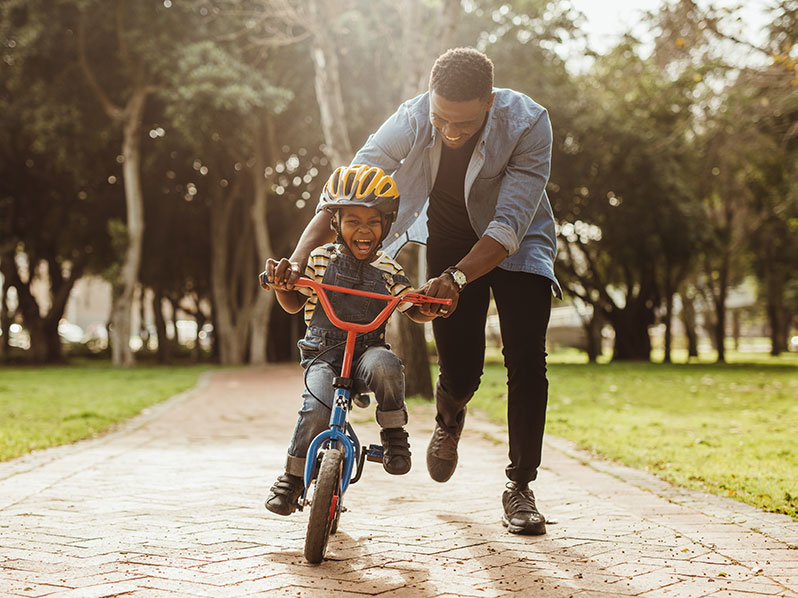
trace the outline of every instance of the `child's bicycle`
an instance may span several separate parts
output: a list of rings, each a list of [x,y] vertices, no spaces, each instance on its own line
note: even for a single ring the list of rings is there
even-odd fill
[[[354,401],[358,401],[359,395],[353,392],[354,381],[350,376],[357,334],[373,331],[385,322],[400,302],[417,304],[430,303],[451,304],[451,299],[441,299],[410,292],[398,297],[346,288],[317,282],[303,276],[295,282],[295,286],[306,286],[314,289],[330,321],[337,327],[347,332],[346,342],[341,375],[333,379],[334,395],[329,428],[315,437],[308,448],[304,476],[305,489],[299,500],[298,508],[302,510],[304,506],[311,505],[304,550],[305,558],[312,563],[318,563],[323,560],[330,535],[337,531],[339,518],[343,508],[342,499],[350,484],[360,480],[365,460],[383,462],[383,447],[378,444],[361,447],[353,428],[348,422],[348,415]],[[340,292],[387,301],[387,305],[371,323],[358,324],[341,320],[335,314],[326,291]],[[268,290],[270,286],[264,271],[260,275],[261,286]],[[315,479],[315,489],[312,500],[308,497],[310,485]],[[363,400],[363,406],[369,404]]]

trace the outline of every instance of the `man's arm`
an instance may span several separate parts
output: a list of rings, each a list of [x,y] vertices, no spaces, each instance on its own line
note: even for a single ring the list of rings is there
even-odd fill
[[[502,179],[494,215],[483,235],[492,237],[506,248],[509,256],[516,251],[536,214],[544,195],[549,176],[551,163],[552,133],[548,113],[544,110],[520,139],[508,161]]]
[[[488,273],[508,257],[508,252],[506,248],[490,236],[483,236],[459,262],[452,265],[464,273],[469,283]],[[420,307],[420,314],[431,319],[438,315],[445,317],[450,316],[456,309],[460,291],[450,274],[443,274],[435,278],[430,279],[420,291],[433,297],[452,299],[452,305],[448,307],[437,304],[425,304]]]

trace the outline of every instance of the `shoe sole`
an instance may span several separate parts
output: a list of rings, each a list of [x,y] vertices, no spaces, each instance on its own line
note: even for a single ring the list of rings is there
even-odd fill
[[[434,481],[441,483],[447,482],[451,478],[455,471],[457,466],[458,461],[446,461],[438,459],[439,464],[431,464],[429,456],[428,455],[427,462],[427,469],[430,476]],[[436,477],[435,473],[433,473],[433,469],[439,466],[442,463],[451,464],[451,468],[445,475]]]
[[[502,524],[510,533],[522,535],[542,535],[546,534],[546,530],[545,521],[540,522],[528,527],[514,525],[509,522],[503,514],[502,519]]]
[[[386,472],[392,475],[404,475],[408,473],[411,469],[411,465],[412,464],[408,463],[406,468],[402,468],[396,469],[397,468],[392,468],[384,463],[383,467]]]
[[[292,514],[295,508],[296,507],[291,507],[287,510],[274,507],[270,506],[268,502],[265,502],[264,505],[267,510],[275,514],[283,516],[288,516]]]

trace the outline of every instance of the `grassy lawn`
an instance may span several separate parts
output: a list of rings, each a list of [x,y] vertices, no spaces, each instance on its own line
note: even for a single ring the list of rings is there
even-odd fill
[[[798,355],[792,354],[777,358],[756,358],[753,363],[742,363],[740,355],[732,357],[736,363],[725,365],[702,363],[674,365],[638,363],[593,365],[573,363],[571,356],[549,365],[550,395],[547,432],[570,440],[601,455],[653,473],[675,484],[735,498],[769,511],[785,513],[798,518]],[[482,386],[470,404],[496,421],[506,423],[506,396],[505,373],[501,363],[487,364]]]
[[[198,375],[209,366],[169,367],[151,367],[141,366],[131,369],[116,369],[104,364],[94,364],[89,366],[41,367],[0,367],[0,461],[20,456],[32,450],[76,441],[93,435],[138,413],[143,409],[190,388],[196,384]]]

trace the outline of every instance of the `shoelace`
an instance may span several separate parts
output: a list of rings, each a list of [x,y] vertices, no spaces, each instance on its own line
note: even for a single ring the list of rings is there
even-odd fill
[[[457,441],[455,438],[440,427],[436,427],[432,442],[432,450],[438,458],[451,461],[457,457]]]
[[[522,490],[510,489],[509,511],[513,513],[536,512],[535,500],[532,492],[528,489]]]

